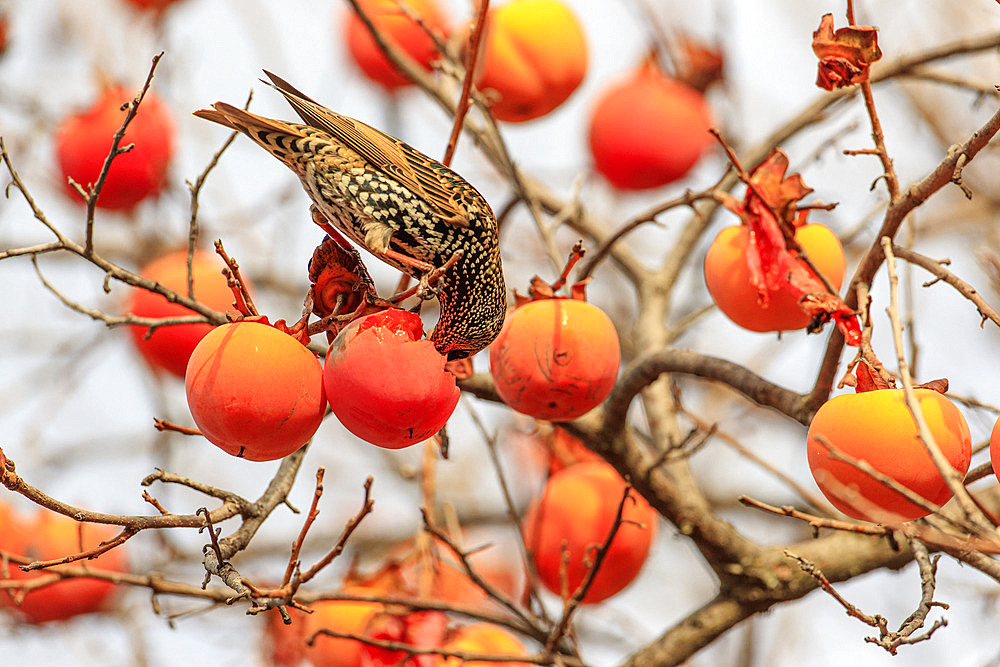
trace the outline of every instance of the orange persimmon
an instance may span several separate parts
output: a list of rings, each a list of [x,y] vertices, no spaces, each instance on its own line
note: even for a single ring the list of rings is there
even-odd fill
[[[197,426],[208,440],[231,455],[253,461],[267,461],[282,458],[297,450],[313,436],[324,417],[326,404],[321,364],[309,350],[292,336],[261,322],[244,321],[220,325],[206,335],[192,353],[186,370],[185,385],[188,405]]]
[[[654,64],[646,63],[624,78],[606,87],[594,103],[588,131],[589,146],[595,169],[617,188],[628,190],[641,190],[659,187],[673,182],[685,176],[712,144],[713,138],[709,131],[713,121],[709,107],[701,93],[665,75]]]
[[[490,110],[496,119],[511,122],[524,122],[547,114],[563,103],[579,86],[586,74],[588,63],[587,43],[582,27],[572,10],[560,0],[514,0],[490,9],[478,63],[476,84],[479,89],[497,96]]]
[[[532,503],[522,522],[522,532],[525,542],[532,554],[539,578],[546,588],[558,595],[562,594],[561,570],[563,550],[567,550],[566,576],[567,594],[572,595],[587,575],[597,547],[605,542],[611,530],[626,484],[614,468],[605,462],[587,462],[570,466],[552,476],[548,481],[541,496]],[[657,512],[641,497],[632,490],[623,510],[623,520],[583,601],[587,603],[600,602],[621,591],[636,578],[647,558],[656,532]]]
[[[305,659],[309,664],[319,667],[362,667],[362,644],[356,640],[319,634],[310,647],[307,640],[318,631],[325,628],[342,633],[363,635],[370,621],[383,607],[382,603],[350,600],[323,600],[310,604],[313,613],[307,614],[289,608],[293,623],[286,626],[276,612],[269,612],[266,630],[272,662],[283,667],[298,667]],[[359,586],[348,586],[343,589],[344,594],[362,597],[375,597],[383,594],[380,590]]]
[[[166,185],[168,168],[173,156],[176,132],[172,115],[168,107],[154,91],[148,90],[118,147],[134,144],[132,149],[117,156],[110,167],[96,206],[104,209],[128,211],[144,199],[158,195]],[[55,134],[55,145],[62,189],[72,200],[83,203],[83,199],[69,182],[70,178],[83,188],[96,182],[111,148],[114,136],[127,116],[121,106],[133,99],[134,92],[119,86],[107,87],[88,109],[71,114],[60,123]]]
[[[0,510],[0,549],[36,560],[51,560],[80,552],[81,546],[88,550],[117,535],[118,529],[114,526],[91,523],[79,523],[67,517],[48,510],[43,510],[30,517],[19,516],[7,507]],[[113,582],[92,577],[70,577],[27,592],[18,605],[6,592],[0,592],[0,606],[14,609],[18,616],[34,623],[65,620],[78,615],[98,611],[106,607],[116,588]],[[119,547],[84,562],[95,569],[123,572],[128,570],[124,551]],[[48,575],[44,569],[25,573],[17,565],[9,564],[8,569],[11,580],[30,580]]]
[[[429,71],[431,62],[437,57],[437,48],[432,38],[402,10],[396,0],[361,0],[360,5],[374,25],[387,40],[408,54]],[[355,11],[349,9],[344,28],[349,55],[367,77],[388,90],[398,89],[412,83],[396,67],[382,51],[366,25]],[[443,37],[447,31],[448,23],[444,9],[434,0],[406,0],[406,5],[423,21],[427,28],[438,33]]]
[[[747,248],[749,240],[749,228],[744,225],[734,225],[723,228],[710,246],[704,261],[704,275],[707,288],[717,306],[733,322],[750,331],[765,332],[802,329],[808,325],[811,316],[804,312],[793,293],[782,290],[767,290],[767,305],[762,303],[756,288],[752,283],[747,261]],[[839,241],[830,229],[818,223],[808,223],[796,228],[795,238],[818,270],[838,289],[842,284],[846,266],[844,252]]]
[[[496,389],[502,400],[516,411],[541,419],[560,421],[575,419],[598,405],[608,396],[616,380],[620,362],[620,346],[615,327],[606,314],[594,305],[578,299],[546,298],[529,302],[517,308],[510,316],[499,335],[489,348],[490,370]]]
[[[447,651],[508,657],[515,656],[526,656],[528,653],[521,641],[511,633],[503,628],[491,623],[481,622],[467,625],[458,629],[441,648]],[[438,656],[434,667],[458,667],[462,666],[473,667],[530,667],[531,663],[512,661],[482,661],[478,660],[462,661],[457,657],[448,657]]]
[[[129,332],[137,349],[151,367],[164,370],[175,376],[183,378],[188,361],[197,344],[214,326],[206,322],[158,327],[150,334],[148,328],[135,325],[129,327]],[[196,251],[192,259],[192,276],[195,300],[219,312],[224,312],[232,306],[234,295],[221,271],[225,265],[216,254],[205,251]],[[140,270],[140,275],[182,295],[187,296],[187,251],[181,250],[158,258]],[[164,296],[141,288],[132,288],[127,307],[128,312],[139,317],[158,318],[173,318],[197,315],[185,307],[167,300]]]
[[[842,512],[855,519],[883,523],[913,520],[928,515],[927,511],[847,462],[835,459],[824,444],[854,459],[867,461],[876,470],[908,488],[931,503],[940,505],[952,498],[952,493],[921,441],[914,420],[907,407],[902,389],[880,389],[860,393],[835,396],[821,406],[809,426],[807,437],[807,451],[809,466],[817,484],[829,501]],[[971,436],[965,419],[951,400],[937,391],[919,388],[914,391],[934,439],[951,466],[963,476],[968,470],[971,454]]]

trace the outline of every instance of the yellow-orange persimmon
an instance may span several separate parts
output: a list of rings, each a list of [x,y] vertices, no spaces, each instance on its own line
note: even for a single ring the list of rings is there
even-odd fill
[[[207,323],[197,323],[158,327],[150,335],[148,327],[130,326],[129,331],[137,349],[151,367],[164,370],[175,376],[183,378],[188,361],[194,349],[200,341],[214,326]],[[193,256],[191,269],[195,299],[213,310],[224,313],[233,303],[233,294],[220,270],[225,266],[216,254],[197,250]],[[140,275],[184,296],[188,294],[187,251],[183,250],[162,256],[141,269]],[[183,306],[169,301],[162,295],[140,288],[133,288],[127,306],[127,312],[140,317],[155,318],[174,318],[198,315]]]
[[[397,0],[361,0],[360,5],[375,27],[388,41],[408,54],[427,70],[438,54],[434,41],[421,26],[411,19],[401,8]],[[350,56],[368,78],[390,91],[411,84],[410,80],[396,68],[380,48],[368,28],[355,11],[349,10],[345,23],[346,42]],[[405,4],[424,22],[428,29],[444,37],[447,30],[448,21],[442,7],[434,0],[405,0]]]
[[[20,516],[8,509],[0,512],[0,549],[35,560],[50,560],[81,552],[81,534],[82,548],[87,551],[118,534],[118,528],[109,525],[77,522],[65,516],[46,510],[29,517]],[[69,619],[77,615],[98,611],[106,607],[115,590],[115,584],[107,580],[90,577],[70,577],[27,592],[18,605],[6,592],[0,594],[0,606],[14,608],[18,616],[34,623],[39,623]],[[124,551],[119,547],[106,552],[95,558],[83,562],[95,569],[123,572],[128,569]],[[8,568],[10,579],[27,581],[48,575],[44,569],[25,573],[12,563]]]
[[[490,370],[498,393],[503,401],[515,410],[539,419],[562,421],[574,419],[594,408],[607,397],[616,382],[620,361],[620,347],[614,325],[605,313],[595,306],[579,299],[546,298],[529,302],[517,308],[510,316],[499,335],[489,348]]]
[[[572,10],[560,0],[514,0],[490,10],[477,67],[477,88],[497,96],[491,108],[494,117],[502,121],[519,122],[531,120],[549,113],[565,101],[578,87],[585,77],[588,63],[587,45],[583,29]]]
[[[552,476],[548,481],[541,496],[532,503],[522,522],[522,533],[533,558],[541,582],[551,591],[559,595],[563,593],[560,573],[564,546],[568,553],[566,569],[567,595],[572,595],[585,578],[598,548],[604,544],[614,524],[614,520],[626,486],[625,482],[609,464],[602,462],[587,462],[570,466]],[[635,579],[646,560],[656,531],[657,514],[645,500],[632,491],[624,505],[623,522],[610,545],[604,560],[583,600],[588,603],[600,602],[621,591]]]
[[[854,394],[835,396],[821,406],[811,422],[807,436],[808,462],[814,478],[827,499],[839,510],[855,519],[884,523],[913,520],[924,516],[929,512],[849,463],[834,458],[825,443],[848,457],[868,462],[875,469],[911,490],[931,503],[941,505],[951,498],[952,494],[921,441],[913,418],[906,406],[903,389],[881,389]],[[914,391],[934,439],[951,466],[963,476],[969,469],[972,439],[965,419],[950,399],[936,391],[921,388]]]
[[[305,659],[309,664],[319,667],[362,667],[362,644],[356,640],[319,634],[311,646],[306,642],[318,631],[325,628],[341,633],[363,635],[370,621],[383,607],[382,603],[350,600],[322,600],[309,605],[314,613],[306,614],[289,608],[293,623],[285,625],[277,613],[268,613],[267,636],[269,640],[272,662],[283,667],[298,667]],[[376,597],[384,593],[380,590],[358,586],[344,587],[344,594],[362,597]]]
[[[307,348],[291,336],[264,323],[243,321],[219,326],[204,337],[190,357],[185,377],[185,385],[188,405],[197,427],[208,440],[231,455],[254,461],[276,460],[294,452],[309,440],[317,430],[324,416],[326,404],[321,364]]]
[[[748,226],[734,225],[722,229],[709,248],[704,261],[704,273],[707,288],[717,306],[733,322],[749,331],[764,332],[802,329],[809,323],[810,317],[804,312],[793,294],[783,290],[767,290],[767,307],[761,303],[757,290],[752,283],[746,257],[749,238]],[[816,267],[838,290],[843,280],[846,264],[842,246],[830,229],[818,223],[808,223],[797,228],[795,238]]]
[[[529,655],[521,641],[510,632],[492,623],[481,622],[460,627],[449,640],[441,647],[443,651],[459,652],[469,654],[493,655],[507,657]],[[530,663],[515,661],[482,661],[476,660],[464,661],[454,656],[448,657],[438,656],[435,662],[435,667],[458,667],[462,665],[470,667],[530,667]]]
[[[653,64],[647,63],[603,90],[594,104],[588,131],[589,145],[595,169],[617,188],[629,190],[643,190],[662,186],[684,177],[708,149],[714,140],[709,130],[713,122],[709,107],[701,93],[665,75]]]

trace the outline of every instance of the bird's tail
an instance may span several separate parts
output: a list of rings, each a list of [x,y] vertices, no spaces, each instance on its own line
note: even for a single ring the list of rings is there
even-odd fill
[[[292,166],[294,152],[291,148],[296,142],[304,138],[306,127],[260,116],[223,102],[216,102],[211,109],[197,110],[193,115],[219,124],[242,133],[276,157],[290,166]]]

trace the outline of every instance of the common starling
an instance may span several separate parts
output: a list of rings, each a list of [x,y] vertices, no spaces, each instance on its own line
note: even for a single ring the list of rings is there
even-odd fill
[[[504,321],[506,298],[496,221],[490,206],[476,189],[450,168],[386,133],[321,106],[277,76],[265,71],[276,89],[284,96],[305,124],[300,124],[265,118],[222,102],[193,114],[241,132],[275,156],[297,174],[320,216],[330,224],[321,226],[337,238],[337,231],[397,269],[421,280],[433,268],[444,266],[459,249],[464,253],[445,273],[437,292],[441,315],[429,339],[449,360],[467,357],[486,347],[498,335]]]

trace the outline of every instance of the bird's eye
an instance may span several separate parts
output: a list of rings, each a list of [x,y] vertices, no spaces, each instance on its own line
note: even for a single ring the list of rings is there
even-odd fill
[[[453,361],[463,359],[469,357],[470,355],[468,350],[450,350],[447,355],[447,361]]]

